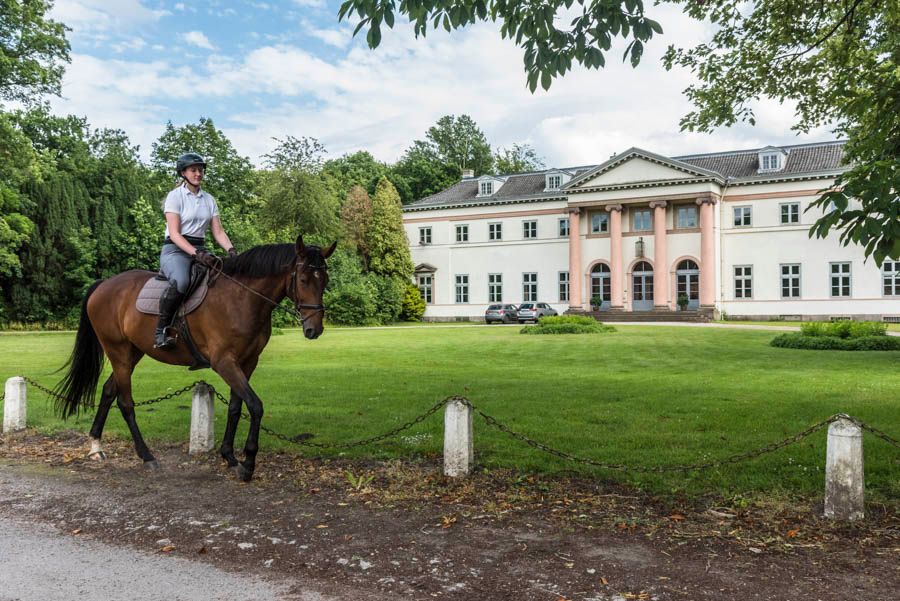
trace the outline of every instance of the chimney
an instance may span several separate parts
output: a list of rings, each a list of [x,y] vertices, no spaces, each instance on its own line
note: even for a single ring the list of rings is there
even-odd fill
[[[474,177],[474,170],[472,169],[463,169],[462,172],[462,180],[473,179]]]

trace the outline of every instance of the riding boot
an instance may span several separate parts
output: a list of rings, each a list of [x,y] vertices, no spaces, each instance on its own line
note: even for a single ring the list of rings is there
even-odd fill
[[[175,285],[171,285],[168,289],[165,290],[160,299],[159,316],[155,334],[155,343],[154,348],[170,349],[175,346],[177,340],[173,337],[168,335],[167,330],[171,325],[184,297],[183,293],[179,292]]]

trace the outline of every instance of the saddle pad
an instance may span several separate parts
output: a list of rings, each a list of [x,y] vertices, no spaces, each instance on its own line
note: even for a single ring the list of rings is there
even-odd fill
[[[168,281],[159,277],[151,277],[139,292],[136,303],[136,309],[142,313],[153,315],[159,315],[159,300],[162,294],[170,285]],[[201,281],[194,292],[182,304],[177,314],[183,316],[192,312],[201,304],[208,292],[208,273]]]

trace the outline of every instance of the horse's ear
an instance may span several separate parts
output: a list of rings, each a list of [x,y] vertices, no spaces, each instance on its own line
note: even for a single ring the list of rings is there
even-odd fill
[[[324,259],[328,258],[332,255],[336,248],[338,242],[336,240],[333,244],[323,251],[322,255]]]
[[[302,234],[297,237],[296,243],[296,252],[298,256],[304,255],[305,251],[305,246],[303,241]]]

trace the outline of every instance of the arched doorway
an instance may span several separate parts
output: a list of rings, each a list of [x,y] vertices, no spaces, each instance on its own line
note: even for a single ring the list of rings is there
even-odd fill
[[[692,260],[686,259],[679,262],[676,268],[676,307],[679,298],[683,295],[688,297],[687,310],[699,310],[699,266]]]
[[[649,311],[653,310],[654,302],[653,304],[654,295],[653,268],[647,261],[641,261],[635,265],[632,271],[632,311]]]
[[[590,280],[591,284],[591,299],[598,296],[602,299],[601,310],[606,310],[610,308],[611,294],[611,288],[610,269],[605,263],[598,263],[592,267]]]

